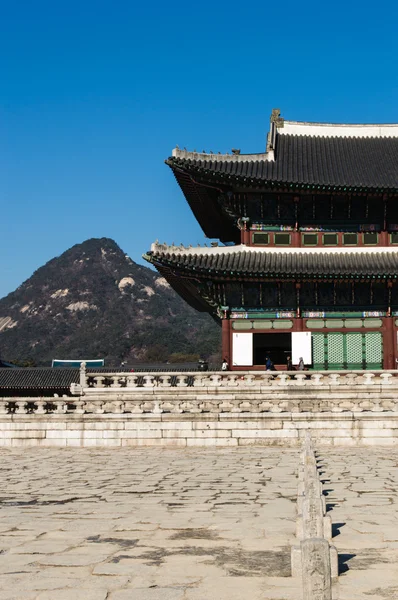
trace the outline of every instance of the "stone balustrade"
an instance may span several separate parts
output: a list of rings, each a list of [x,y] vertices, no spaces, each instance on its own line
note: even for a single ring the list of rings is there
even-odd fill
[[[273,396],[259,393],[241,395],[237,394],[205,395],[185,394],[176,391],[171,395],[146,395],[134,396],[127,394],[92,395],[88,394],[75,397],[51,398],[20,398],[10,397],[0,398],[0,415],[67,414],[162,415],[173,414],[234,415],[238,418],[244,418],[248,416],[284,415],[333,414],[352,417],[361,414],[384,413],[398,416],[398,395],[374,396],[370,394],[366,396],[340,395],[333,397],[308,396],[304,393],[296,396],[290,396],[286,394]]]
[[[332,600],[332,581],[338,578],[338,557],[336,548],[328,543],[332,536],[331,518],[326,514],[326,505],[318,470],[316,457],[309,432],[306,432],[304,440],[299,471],[299,476],[297,510],[297,535],[300,545],[293,546],[291,555],[292,569],[292,576],[301,576],[303,588],[303,600]]]
[[[259,371],[208,372],[160,373],[118,373],[82,374],[80,386],[84,391],[93,390],[159,388],[185,388],[189,387],[200,388],[245,388],[304,387],[308,388],[315,387],[358,386],[375,386],[398,385],[398,371],[370,371],[294,371],[290,372],[284,371],[279,372]],[[76,390],[80,387],[75,386]]]
[[[310,430],[318,444],[354,446],[396,445],[398,441],[398,378],[396,372],[382,371],[278,373],[250,371],[222,373],[218,372],[150,373],[88,373],[82,368],[80,382],[71,386],[72,395],[45,397],[0,397],[0,445],[40,445],[121,446],[125,445],[190,446],[240,446],[253,444],[291,446],[299,446],[306,430]]]

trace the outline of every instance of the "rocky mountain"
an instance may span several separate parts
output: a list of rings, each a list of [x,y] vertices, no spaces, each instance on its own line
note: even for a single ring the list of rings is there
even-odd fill
[[[49,365],[52,359],[105,358],[107,366],[118,366],[123,360],[130,364],[138,361],[195,360],[199,355],[207,358],[220,352],[221,331],[211,317],[197,312],[180,299],[163,278],[149,268],[134,263],[112,239],[103,238],[88,240],[71,248],[39,269],[15,291],[0,300],[0,356],[5,360],[28,364]]]

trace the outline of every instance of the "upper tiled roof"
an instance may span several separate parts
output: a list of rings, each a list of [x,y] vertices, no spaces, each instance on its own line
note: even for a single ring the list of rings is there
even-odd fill
[[[331,249],[289,248],[285,249],[271,248],[259,248],[242,246],[211,248],[197,248],[187,249],[153,244],[148,258],[164,275],[174,287],[174,272],[190,271],[191,276],[223,276],[288,277],[324,276],[374,278],[398,278],[398,250],[391,248],[376,249],[360,248],[345,249],[341,248]]]
[[[398,191],[398,137],[355,137],[285,134],[281,134],[278,129],[271,157],[266,153],[255,155],[227,155],[201,154],[177,150],[173,150],[173,156],[166,161],[174,171],[181,169],[194,175],[201,174],[228,182],[235,178],[250,184],[260,182],[275,186],[287,185],[300,188],[323,186],[327,189],[376,189],[390,191]]]
[[[266,153],[241,155],[239,150],[233,150],[231,154],[221,154],[189,152],[176,147],[167,162],[177,175],[180,171],[204,175],[226,182],[236,179],[250,185],[250,183],[277,186],[286,186],[299,188],[358,189],[398,190],[398,124],[386,124],[368,125],[313,123],[290,121],[281,118],[279,109],[273,109],[271,117],[270,129],[268,134]]]

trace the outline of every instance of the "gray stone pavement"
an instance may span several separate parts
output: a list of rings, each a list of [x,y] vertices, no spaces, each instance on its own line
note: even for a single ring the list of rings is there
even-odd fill
[[[242,600],[301,600],[301,580],[290,577],[290,546],[295,543],[298,449],[247,447],[234,449],[59,449],[31,448],[0,451],[0,599],[5,600]],[[328,502],[336,536],[333,541],[339,551],[342,571],[333,597],[343,600],[398,598],[398,451],[393,449],[368,449],[323,448],[320,455]]]
[[[327,494],[327,501],[335,535],[333,542],[339,553],[340,573],[337,597],[343,600],[375,600],[398,599],[398,449],[377,447],[359,449],[337,448],[328,450],[320,449],[319,454],[323,471],[321,478],[325,480],[324,490]]]
[[[283,600],[299,598],[300,581],[290,578],[290,546],[294,541],[295,527],[296,475],[299,451],[259,448],[227,449],[162,450],[161,449],[45,449],[1,450],[0,455],[0,587],[2,600],[18,599],[57,600],[127,600],[237,600],[242,598]]]

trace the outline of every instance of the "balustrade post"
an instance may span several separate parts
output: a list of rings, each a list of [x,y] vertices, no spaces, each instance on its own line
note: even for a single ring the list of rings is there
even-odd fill
[[[322,386],[323,385],[323,381],[324,375],[321,373],[311,373],[311,383],[314,385],[318,386]]]
[[[56,407],[56,409],[54,412],[57,414],[64,414],[66,411],[66,402],[63,400],[56,400],[54,403]]]
[[[159,414],[163,413],[163,409],[161,408],[160,403],[159,401],[154,401],[152,411],[153,414]]]
[[[127,401],[129,402],[125,402],[125,411],[130,410],[131,414],[141,414],[144,412],[142,408],[142,401]]]
[[[260,375],[260,382],[261,386],[271,386],[273,382],[274,378],[274,374],[273,376],[270,372],[265,372]]]
[[[86,403],[82,398],[77,399],[79,400],[74,401],[75,407],[76,405],[75,413],[78,414],[83,414],[85,413],[85,409]]]
[[[159,376],[159,386],[162,387],[171,387],[171,377],[172,376],[163,374]]]
[[[131,387],[135,388],[136,386],[137,388],[138,376],[136,375],[128,375],[126,379],[126,387],[130,388]]]
[[[120,381],[120,377],[118,376],[115,376],[111,377],[112,382],[110,386],[112,388],[120,388],[121,386]]]
[[[143,387],[145,387],[150,388],[155,387],[155,376],[149,375],[144,375],[143,378],[144,382]]]
[[[218,374],[211,374],[209,378],[210,380],[210,386],[219,387],[222,385],[223,381],[222,382],[223,378],[222,375]]]
[[[193,387],[204,387],[205,383],[205,380],[208,381],[208,377],[207,375],[199,374],[194,374],[193,377]]]
[[[358,381],[357,383],[358,375],[355,373],[348,373],[344,375],[344,377],[343,381],[344,385],[352,386],[353,385],[357,385]]]
[[[243,384],[244,384],[245,387],[253,387],[255,384],[256,386],[256,380],[255,376],[251,373],[250,372],[245,375]]]
[[[364,384],[367,385],[374,385],[374,381],[373,380],[375,376],[375,374],[371,372],[366,372],[363,374]]]
[[[102,388],[106,386],[104,386],[105,377],[101,376],[95,376],[94,375],[93,380],[94,387],[98,388]]]
[[[331,373],[328,375],[329,385],[331,386],[335,386],[340,385],[340,374],[335,373]]]
[[[80,366],[79,378],[79,382],[82,389],[86,388],[87,386],[87,378],[86,367],[86,363],[83,361]]]
[[[94,413],[97,414],[102,414],[105,412],[104,407],[105,403],[101,400],[97,400],[94,404]]]
[[[302,373],[296,373],[294,376],[295,382],[297,386],[304,386],[306,381],[307,376],[306,374],[301,372]]]
[[[380,375],[381,385],[391,385],[392,383],[392,379],[393,375],[390,373],[381,373]]]
[[[227,387],[234,387],[238,385],[238,380],[237,382],[238,376],[239,375],[232,374],[228,374],[224,380],[225,383]]]
[[[16,408],[15,413],[18,414],[26,414],[27,402],[25,401],[20,400],[16,401]]]
[[[179,387],[187,387],[188,385],[187,376],[185,375],[177,375],[176,378],[176,386]]]
[[[8,414],[8,400],[4,399],[1,399],[0,402],[0,413],[1,415]]]
[[[290,380],[290,377],[286,372],[282,372],[278,374],[276,378],[277,385],[283,386],[288,385],[288,384]]]
[[[172,403],[170,412],[173,414],[179,414],[183,412],[181,408],[180,407],[180,402],[176,401]]]

